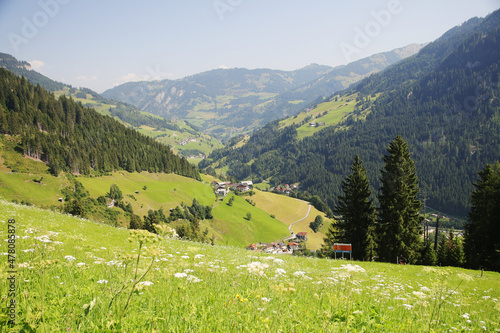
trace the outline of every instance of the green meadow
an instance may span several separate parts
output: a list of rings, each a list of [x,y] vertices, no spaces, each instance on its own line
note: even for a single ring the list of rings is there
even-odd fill
[[[1,241],[0,290],[2,305],[0,312],[0,332],[454,332],[493,332],[499,330],[500,302],[500,274],[445,267],[431,267],[309,258],[280,255],[272,256],[248,251],[232,246],[213,246],[170,238],[168,230],[160,229],[161,238],[150,234],[113,227],[37,208],[18,205],[0,200],[0,235]],[[16,257],[8,257],[8,244]]]

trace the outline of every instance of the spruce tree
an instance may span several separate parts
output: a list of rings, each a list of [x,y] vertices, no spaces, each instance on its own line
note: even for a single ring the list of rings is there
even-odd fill
[[[352,247],[352,257],[359,260],[370,260],[373,255],[374,242],[373,235],[373,231],[376,218],[376,211],[372,201],[370,198],[371,194],[369,181],[366,175],[366,171],[358,155],[355,156],[351,168],[352,172],[342,183],[342,190],[343,194],[338,197],[338,203],[335,209],[335,213],[339,215],[338,232],[333,233],[329,233],[329,237],[337,237],[337,241],[345,243],[351,243]],[[329,243],[333,245],[334,239],[331,239]]]
[[[433,243],[428,240],[425,242],[421,257],[419,262],[423,265],[433,266],[436,265],[437,261],[437,255],[434,249]]]
[[[478,173],[479,177],[477,181],[474,185],[476,189],[472,192],[471,199],[471,210],[468,216],[469,222],[465,227],[465,242],[464,247],[467,263],[472,268],[482,268],[500,271],[500,162],[491,165],[486,165],[485,168]]]
[[[419,214],[422,205],[418,197],[419,188],[415,165],[411,157],[408,146],[401,136],[397,136],[389,145],[387,149],[389,154],[383,157],[385,165],[381,172],[381,185],[378,197],[380,205],[378,220],[378,253],[382,261],[395,262],[397,257],[404,257],[411,263],[416,261],[421,248],[421,222],[423,218]]]

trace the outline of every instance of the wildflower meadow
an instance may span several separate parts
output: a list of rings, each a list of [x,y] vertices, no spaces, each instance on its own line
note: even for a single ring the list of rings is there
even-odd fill
[[[288,255],[267,255],[228,246],[215,246],[179,240],[167,225],[158,230],[159,234],[116,228],[62,214],[0,201],[0,299],[0,332],[290,332],[492,332],[500,330],[500,274],[445,267],[432,267],[296,257]]]

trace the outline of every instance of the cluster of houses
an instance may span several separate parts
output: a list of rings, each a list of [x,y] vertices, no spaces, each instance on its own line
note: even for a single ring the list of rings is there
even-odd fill
[[[275,187],[272,191],[283,194],[289,195],[294,189],[298,189],[298,185],[296,184],[288,185],[290,184],[287,184],[283,185],[279,185]]]
[[[247,247],[247,250],[257,251],[262,252],[274,254],[293,254],[294,251],[299,250],[299,243],[293,242],[289,242],[288,245],[282,242],[280,243],[264,243],[252,244]]]
[[[196,138],[192,137],[188,137],[190,138],[183,139],[180,143],[180,145],[184,146],[185,145],[191,142],[197,142]]]
[[[223,197],[227,195],[228,194],[230,190],[237,191],[246,192],[252,189],[253,187],[253,182],[251,181],[243,181],[239,183],[223,182],[219,182],[213,181],[212,183],[212,187],[213,187],[216,194]]]
[[[323,122],[313,122],[309,123],[310,128],[311,127],[324,126],[325,126],[325,123]]]
[[[284,242],[260,243],[255,244],[251,244],[245,249],[249,250],[262,252],[274,254],[293,254],[293,252],[300,249],[300,241],[307,241],[307,232],[300,232],[292,235],[291,239],[296,239],[299,241],[295,242],[293,241],[286,244]]]

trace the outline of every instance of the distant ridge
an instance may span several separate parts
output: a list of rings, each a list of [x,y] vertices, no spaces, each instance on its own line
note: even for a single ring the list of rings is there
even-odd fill
[[[197,74],[178,80],[167,80],[151,82],[129,82],[105,91],[103,96],[135,105],[141,110],[169,118],[188,120],[205,132],[227,139],[234,135],[258,129],[270,121],[295,114],[313,105],[324,97],[346,88],[350,85],[373,73],[377,72],[418,51],[422,46],[413,44],[406,47],[372,56],[347,65],[334,68],[322,65],[312,64],[293,71],[285,71],[266,69],[255,69],[251,70],[243,68],[217,69]]]

